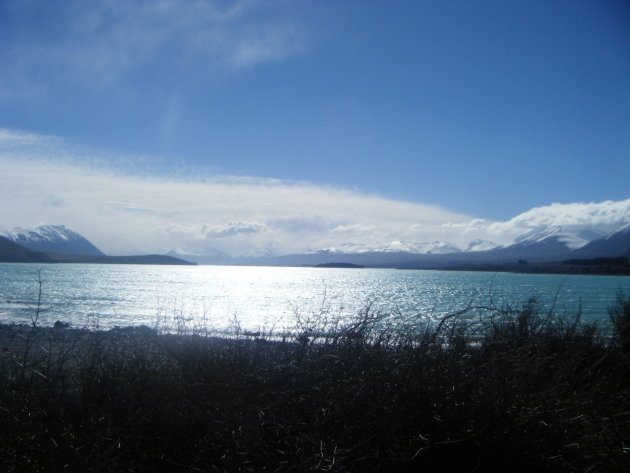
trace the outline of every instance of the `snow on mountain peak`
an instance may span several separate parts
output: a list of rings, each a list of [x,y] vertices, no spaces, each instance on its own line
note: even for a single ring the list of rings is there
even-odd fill
[[[514,244],[519,244],[524,246],[528,246],[537,243],[553,238],[562,243],[568,248],[572,250],[578,249],[592,241],[603,236],[602,232],[588,228],[578,228],[574,229],[557,226],[537,228],[517,237],[514,241]]]
[[[432,242],[424,242],[418,245],[418,249],[422,250],[417,253],[423,254],[432,255],[454,253],[462,250],[450,242],[434,241]]]
[[[63,225],[39,225],[29,232],[34,235],[38,235],[42,238],[49,241],[62,240],[67,241],[74,240],[82,237],[77,233],[68,229]]]
[[[2,235],[14,242],[32,250],[39,251],[46,251],[67,254],[78,254],[103,255],[103,253],[85,238],[78,233],[65,227],[64,225],[40,225],[32,229],[25,229],[18,227],[12,231],[6,232]]]
[[[399,240],[394,240],[387,244],[370,246],[365,244],[345,243],[338,246],[310,252],[314,253],[358,254],[367,253],[398,253],[421,254],[431,255],[452,253],[462,251],[450,242],[435,241],[431,242],[422,242],[418,243]]]
[[[614,235],[619,235],[627,233],[630,233],[630,223],[628,223],[615,231],[605,236],[606,239],[610,239]]]
[[[322,253],[349,254],[366,253],[375,251],[374,249],[364,244],[347,242],[341,244],[337,246],[325,248],[318,250],[313,250],[306,252],[313,254]]]
[[[479,239],[475,239],[469,243],[467,247],[464,251],[468,252],[483,251],[487,251],[499,248],[501,246],[491,241],[487,240]]]

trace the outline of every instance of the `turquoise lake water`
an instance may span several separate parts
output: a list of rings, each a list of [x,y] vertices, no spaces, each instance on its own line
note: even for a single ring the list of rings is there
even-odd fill
[[[39,323],[51,324],[58,320],[70,322],[75,327],[102,328],[131,325],[182,324],[192,327],[203,325],[220,330],[238,322],[243,330],[281,330],[293,327],[298,318],[338,317],[342,319],[356,315],[369,304],[372,311],[408,320],[435,319],[470,305],[516,306],[535,296],[546,310],[553,306],[557,314],[574,314],[581,305],[584,317],[607,319],[607,310],[620,290],[630,294],[630,278],[621,276],[579,276],[496,273],[377,269],[292,268],[284,267],[182,266],[68,264],[45,265],[37,264],[0,264],[0,322],[30,323],[38,296],[40,275],[42,292],[41,303],[46,310],[40,314]]]

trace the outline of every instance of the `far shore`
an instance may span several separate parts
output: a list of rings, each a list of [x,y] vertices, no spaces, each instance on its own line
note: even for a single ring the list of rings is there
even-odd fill
[[[630,264],[603,264],[595,265],[569,264],[562,262],[543,262],[541,263],[522,263],[500,264],[472,264],[452,266],[444,268],[436,268],[436,269],[448,271],[470,271],[493,272],[503,272],[533,274],[552,274],[575,275],[605,275],[630,276]]]

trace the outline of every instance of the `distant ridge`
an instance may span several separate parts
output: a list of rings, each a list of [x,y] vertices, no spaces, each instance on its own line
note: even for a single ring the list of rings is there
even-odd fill
[[[364,266],[350,263],[323,263],[313,266],[316,268],[328,268],[349,269],[359,269],[364,268]]]
[[[484,265],[488,268],[496,268],[501,265],[522,271],[525,267],[517,263],[524,261],[532,263],[556,263],[573,258],[615,257],[630,256],[630,224],[602,238],[602,232],[590,230],[556,227],[543,227],[523,234],[510,245],[500,246],[481,240],[475,240],[464,250],[439,253],[415,253],[408,251],[373,251],[357,245],[343,245],[337,249],[329,249],[300,254],[281,255],[262,259],[241,259],[235,258],[231,264],[286,266],[311,266],[334,263],[340,261],[367,267],[380,267],[410,269],[442,269],[460,267],[471,265]],[[410,245],[398,247],[407,250]]]
[[[85,263],[108,264],[144,264],[167,265],[196,265],[196,263],[187,261],[182,259],[166,255],[159,255],[155,254],[145,255],[120,256],[78,255],[65,255],[50,253],[47,255],[56,263]]]

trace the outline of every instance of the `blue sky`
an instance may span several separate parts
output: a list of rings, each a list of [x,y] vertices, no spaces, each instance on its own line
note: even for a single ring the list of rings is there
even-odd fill
[[[48,159],[47,163],[95,168],[95,161],[108,161],[109,171],[129,179],[215,179],[220,176],[268,182],[371,196],[442,212],[435,225],[476,219],[506,221],[533,208],[559,203],[619,201],[629,198],[630,150],[630,7],[623,1],[329,1],[145,1],[0,1],[0,127],[13,142],[4,152],[4,160]],[[207,220],[215,226],[237,222],[269,225],[263,212],[249,209],[246,217],[233,210]],[[34,221],[30,224],[14,214],[3,216],[2,226],[31,225],[64,215],[32,210],[22,212]],[[327,232],[345,223],[341,220],[322,226]],[[137,197],[132,206],[143,207],[146,197]]]

